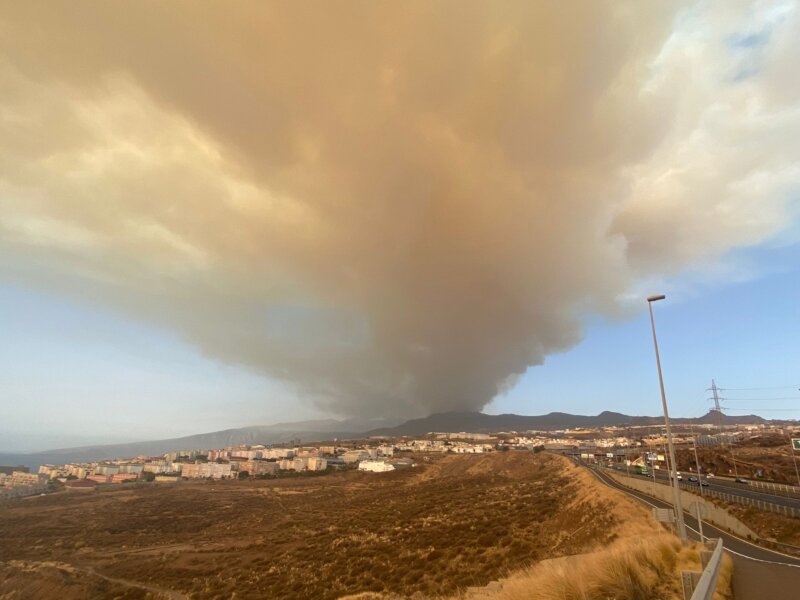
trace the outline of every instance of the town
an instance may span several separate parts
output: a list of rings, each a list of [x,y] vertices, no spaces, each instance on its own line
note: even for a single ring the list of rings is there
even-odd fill
[[[419,439],[340,440],[328,443],[304,446],[297,439],[294,444],[276,445],[256,444],[222,448],[181,450],[156,456],[141,456],[100,460],[87,463],[43,464],[33,473],[25,466],[0,466],[0,498],[22,497],[62,490],[88,490],[124,484],[177,483],[187,480],[259,479],[285,476],[314,475],[341,469],[354,469],[370,473],[380,473],[413,467],[418,459],[428,453],[480,454],[511,450],[548,451],[576,456],[584,460],[606,463],[614,462],[636,469],[667,470],[665,447],[666,439],[660,428],[651,426],[612,426],[593,429],[483,433],[431,433]],[[800,427],[765,424],[720,427],[700,423],[678,431],[674,439],[678,448],[728,446],[759,439],[799,435]],[[753,476],[762,477],[757,471]]]

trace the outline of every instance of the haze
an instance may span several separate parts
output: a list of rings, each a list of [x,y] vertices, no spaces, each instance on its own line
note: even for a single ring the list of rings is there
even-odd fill
[[[795,73],[800,47],[800,11],[795,3],[557,2],[352,2],[212,3],[2,2],[0,21],[0,284],[3,297],[27,298],[3,317],[13,334],[0,341],[10,358],[34,325],[11,327],[22,318],[40,320],[21,308],[32,301],[95,314],[74,338],[76,351],[110,319],[142,328],[143,345],[155,353],[177,340],[221,372],[219,399],[236,423],[249,424],[260,402],[281,418],[313,415],[410,417],[448,410],[479,410],[516,385],[530,367],[581,342],[587,318],[618,323],[641,314],[644,294],[669,283],[690,298],[700,273],[713,273],[716,283],[758,285],[776,248],[797,258],[800,166],[800,80]],[[48,426],[56,431],[60,416],[82,408],[50,398],[59,388],[32,385],[53,367],[42,354],[0,367],[7,394],[2,410],[19,422],[34,420],[43,402],[55,402]],[[107,408],[131,413],[147,382],[125,382],[125,392]],[[166,411],[180,412],[194,405],[192,390],[173,395],[168,386],[158,391]],[[188,416],[179,434],[215,428],[208,418]],[[529,413],[572,408],[541,397],[530,403]],[[247,390],[249,378],[265,381],[275,395]],[[95,373],[86,373],[84,387],[91,395]],[[226,369],[245,371],[224,384]],[[152,414],[125,418],[141,426]]]

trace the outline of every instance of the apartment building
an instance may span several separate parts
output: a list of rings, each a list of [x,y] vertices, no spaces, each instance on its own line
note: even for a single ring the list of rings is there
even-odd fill
[[[247,472],[251,476],[269,475],[272,476],[276,475],[279,469],[279,465],[277,462],[273,462],[261,460],[250,460],[239,463],[239,472]]]
[[[186,478],[207,478],[220,479],[230,477],[232,473],[232,465],[229,463],[184,463],[181,472],[182,476]]]
[[[327,469],[327,459],[320,457],[312,457],[308,459],[307,466],[308,471],[323,471]]]

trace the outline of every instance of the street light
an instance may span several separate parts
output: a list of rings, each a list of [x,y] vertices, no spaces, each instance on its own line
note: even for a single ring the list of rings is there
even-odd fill
[[[698,485],[700,489],[700,496],[703,497],[703,481],[700,472],[700,467],[697,449],[697,438],[694,434],[693,429],[693,425],[690,421],[690,431],[692,436],[695,461],[695,465],[697,470],[697,475]],[[696,513],[701,544],[704,540],[701,509],[699,501],[695,503],[697,514]]]
[[[659,352],[654,321],[652,303],[658,301],[665,299],[665,295],[654,295],[647,298],[651,323],[652,332],[659,379],[662,402],[671,467],[670,471],[677,525],[679,537],[684,545],[687,541],[687,537],[683,514],[680,491],[677,476],[677,466],[670,423],[669,418]]]

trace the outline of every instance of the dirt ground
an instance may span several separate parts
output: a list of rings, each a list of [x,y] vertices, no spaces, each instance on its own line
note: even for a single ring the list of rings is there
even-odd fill
[[[561,457],[523,452],[506,452],[487,455],[437,457],[414,468],[377,475],[352,471],[316,477],[266,481],[168,484],[100,492],[67,492],[10,503],[0,513],[0,598],[206,598],[332,598],[367,591],[426,596],[451,594],[469,586],[484,585],[537,560],[584,552],[623,536],[652,531],[654,527],[643,508],[623,502]]]
[[[737,475],[750,479],[776,482],[793,485],[799,484],[795,469],[788,438],[778,437],[765,437],[731,445],[725,445],[710,447],[698,447],[698,458],[703,471],[721,475]],[[690,448],[682,448],[677,451],[676,459],[680,470],[690,472],[696,471],[694,453]],[[797,453],[796,458],[800,464],[800,453]],[[761,476],[756,475],[760,472]]]

